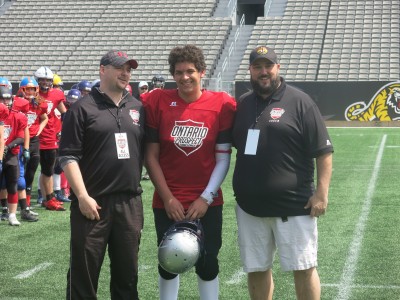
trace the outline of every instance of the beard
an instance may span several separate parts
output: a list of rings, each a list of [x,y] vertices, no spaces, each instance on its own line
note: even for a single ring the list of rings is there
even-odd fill
[[[250,82],[255,93],[262,96],[268,96],[273,94],[278,88],[280,84],[280,77],[278,76],[273,77],[275,78],[270,77],[270,84],[267,86],[263,86],[257,81],[259,80],[255,80],[252,78],[250,78]]]

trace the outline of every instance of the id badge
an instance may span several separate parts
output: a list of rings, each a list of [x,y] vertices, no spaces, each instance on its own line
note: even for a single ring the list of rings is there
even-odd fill
[[[129,159],[130,157],[128,143],[127,138],[127,134],[125,133],[115,133],[115,137],[117,153],[118,159]]]
[[[259,129],[249,129],[248,131],[246,144],[244,154],[247,155],[256,155],[260,131]]]

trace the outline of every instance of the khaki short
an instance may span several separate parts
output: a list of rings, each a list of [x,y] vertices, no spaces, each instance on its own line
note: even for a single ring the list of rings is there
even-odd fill
[[[246,273],[265,271],[272,268],[275,253],[277,249],[280,260],[280,264],[283,271],[306,270],[317,266],[318,231],[317,230],[317,218],[308,216],[300,216],[288,217],[287,221],[283,221],[281,217],[257,217],[247,214],[236,204],[236,213],[238,229],[238,240],[243,268]]]

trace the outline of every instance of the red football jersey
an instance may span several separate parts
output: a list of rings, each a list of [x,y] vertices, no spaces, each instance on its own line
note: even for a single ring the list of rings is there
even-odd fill
[[[40,135],[40,150],[49,149],[57,149],[58,147],[57,137],[57,132],[55,131],[54,118],[55,118],[54,111],[60,103],[65,101],[64,93],[58,89],[51,89],[46,93],[40,92],[40,96],[44,98],[48,106],[47,108],[48,122],[46,126]]]
[[[216,163],[215,156],[215,147],[221,133],[227,134],[232,127],[236,105],[234,98],[224,92],[213,92],[204,90],[201,97],[193,103],[187,103],[179,97],[178,90],[157,89],[147,94],[143,102],[146,110],[146,126],[158,130],[158,137],[160,145],[160,154],[159,161],[168,186],[173,194],[183,205],[186,210],[191,203],[199,197],[207,185]],[[153,208],[164,208],[163,203],[156,191],[153,198]],[[221,190],[220,190],[212,205],[221,205],[223,201]]]
[[[4,125],[4,122],[7,118],[9,114],[9,109],[2,103],[0,103],[0,125]]]
[[[14,106],[12,106],[15,111],[19,111],[25,114],[28,112],[29,108],[29,102],[27,99],[16,96],[14,98],[13,105]]]
[[[58,110],[59,109],[55,109],[54,112],[54,129],[57,135],[60,131],[61,132],[62,127],[61,114]]]
[[[36,136],[39,130],[40,124],[40,115],[48,113],[47,112],[47,108],[48,106],[46,102],[42,102],[38,107],[38,105],[34,105],[30,103],[28,111],[26,114],[28,120],[28,124],[30,136],[31,138]]]
[[[11,110],[8,116],[4,121],[4,133],[5,145],[9,144],[17,138],[24,138],[24,129],[26,128],[27,124],[27,118],[23,113],[12,110]],[[15,147],[10,150],[13,154],[17,155],[19,152],[19,146]]]

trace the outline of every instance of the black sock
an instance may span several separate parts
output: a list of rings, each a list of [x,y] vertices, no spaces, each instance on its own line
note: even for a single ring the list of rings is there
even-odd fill
[[[19,199],[18,202],[21,209],[22,210],[26,210],[27,206],[27,203],[26,198],[21,198],[23,199]]]
[[[8,210],[7,203],[7,199],[0,199],[1,204],[3,212],[7,212]]]
[[[55,195],[53,191],[51,194],[46,195],[46,200],[48,201],[55,197]]]

